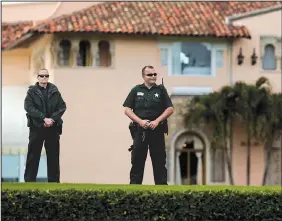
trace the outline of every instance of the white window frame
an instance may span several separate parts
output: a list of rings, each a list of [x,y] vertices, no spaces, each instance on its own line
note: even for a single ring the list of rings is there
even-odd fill
[[[164,49],[166,49],[168,58],[167,59],[167,65],[163,65],[162,62],[163,57],[161,53],[160,57],[160,61],[159,61],[162,66],[167,66],[168,68],[168,76],[172,76],[176,77],[180,76],[185,77],[216,77],[217,68],[217,52],[219,51],[223,51],[223,55],[222,59],[223,59],[221,63],[223,63],[222,65],[223,67],[225,62],[224,57],[224,50],[228,48],[226,43],[217,43],[198,41],[191,41],[185,40],[187,41],[181,41],[175,42],[177,41],[169,42],[159,42],[158,46],[161,52]],[[179,73],[173,73],[172,60],[172,51],[173,43],[183,43],[185,42],[196,42],[205,44],[210,46],[211,48],[211,74],[209,75],[198,74],[196,73],[183,75]]]
[[[281,44],[282,40],[281,36],[269,35],[262,35],[264,36],[260,36],[260,52],[259,50],[260,58],[260,72],[263,73],[281,73],[282,65],[282,55]],[[273,46],[275,51],[275,55],[276,69],[271,70],[265,69],[263,67],[263,61],[265,54],[265,46],[267,46],[269,44]],[[281,62],[278,61],[280,60]],[[280,69],[279,67],[280,64]],[[281,57],[281,61],[280,59]]]

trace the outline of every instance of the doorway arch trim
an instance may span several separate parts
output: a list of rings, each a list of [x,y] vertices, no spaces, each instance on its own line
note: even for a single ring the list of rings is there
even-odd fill
[[[203,146],[206,156],[206,169],[205,167],[206,173],[206,183],[207,185],[211,184],[211,176],[210,178],[211,172],[210,174],[211,163],[210,158],[211,160],[210,153],[210,142],[208,138],[200,129],[194,127],[187,129],[183,129],[179,131],[174,135],[170,144],[169,154],[170,156],[170,169],[169,167],[170,178],[169,182],[170,184],[175,185],[175,145],[178,138],[182,135],[187,134],[197,136],[202,142],[204,146],[204,148]]]

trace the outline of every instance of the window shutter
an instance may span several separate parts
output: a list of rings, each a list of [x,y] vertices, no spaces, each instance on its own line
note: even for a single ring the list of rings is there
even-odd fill
[[[164,66],[168,66],[168,48],[164,47],[163,47],[159,50],[161,50],[161,65]]]
[[[215,76],[216,76],[216,72],[217,68],[222,68],[224,65],[224,50],[226,50],[227,46],[226,44],[213,44],[212,47],[212,75]]]
[[[219,68],[223,67],[223,50],[221,49],[216,49],[216,55],[215,53],[216,59],[216,67]]]
[[[181,43],[173,43],[171,51],[173,52],[171,52],[172,62],[172,74],[174,75],[178,74],[182,74],[180,58],[181,48]]]

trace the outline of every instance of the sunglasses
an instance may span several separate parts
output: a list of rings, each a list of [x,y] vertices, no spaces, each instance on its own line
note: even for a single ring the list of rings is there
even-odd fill
[[[49,75],[47,74],[45,75],[37,75],[41,78],[45,78],[43,77],[48,78],[49,78]]]
[[[157,73],[149,73],[151,74],[146,74],[146,76],[152,77],[153,76],[157,76]]]

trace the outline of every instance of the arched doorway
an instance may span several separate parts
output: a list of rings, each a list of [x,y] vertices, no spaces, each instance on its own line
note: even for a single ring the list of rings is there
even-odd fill
[[[206,171],[206,168],[209,168],[209,161],[206,159],[209,159],[209,151],[206,150],[210,148],[210,144],[208,139],[204,133],[197,129],[193,129],[189,130],[183,130],[174,135],[170,147],[168,155],[169,155],[169,161],[168,176],[170,184],[185,185],[205,185],[209,180],[209,175]]]
[[[178,181],[179,179],[181,183],[183,185],[190,185],[205,184],[205,155],[203,145],[197,145],[198,141],[199,142],[197,137],[187,136],[186,136],[182,142],[177,141],[176,150],[175,148],[176,154],[176,163],[175,173]],[[181,140],[183,139],[178,139]]]

